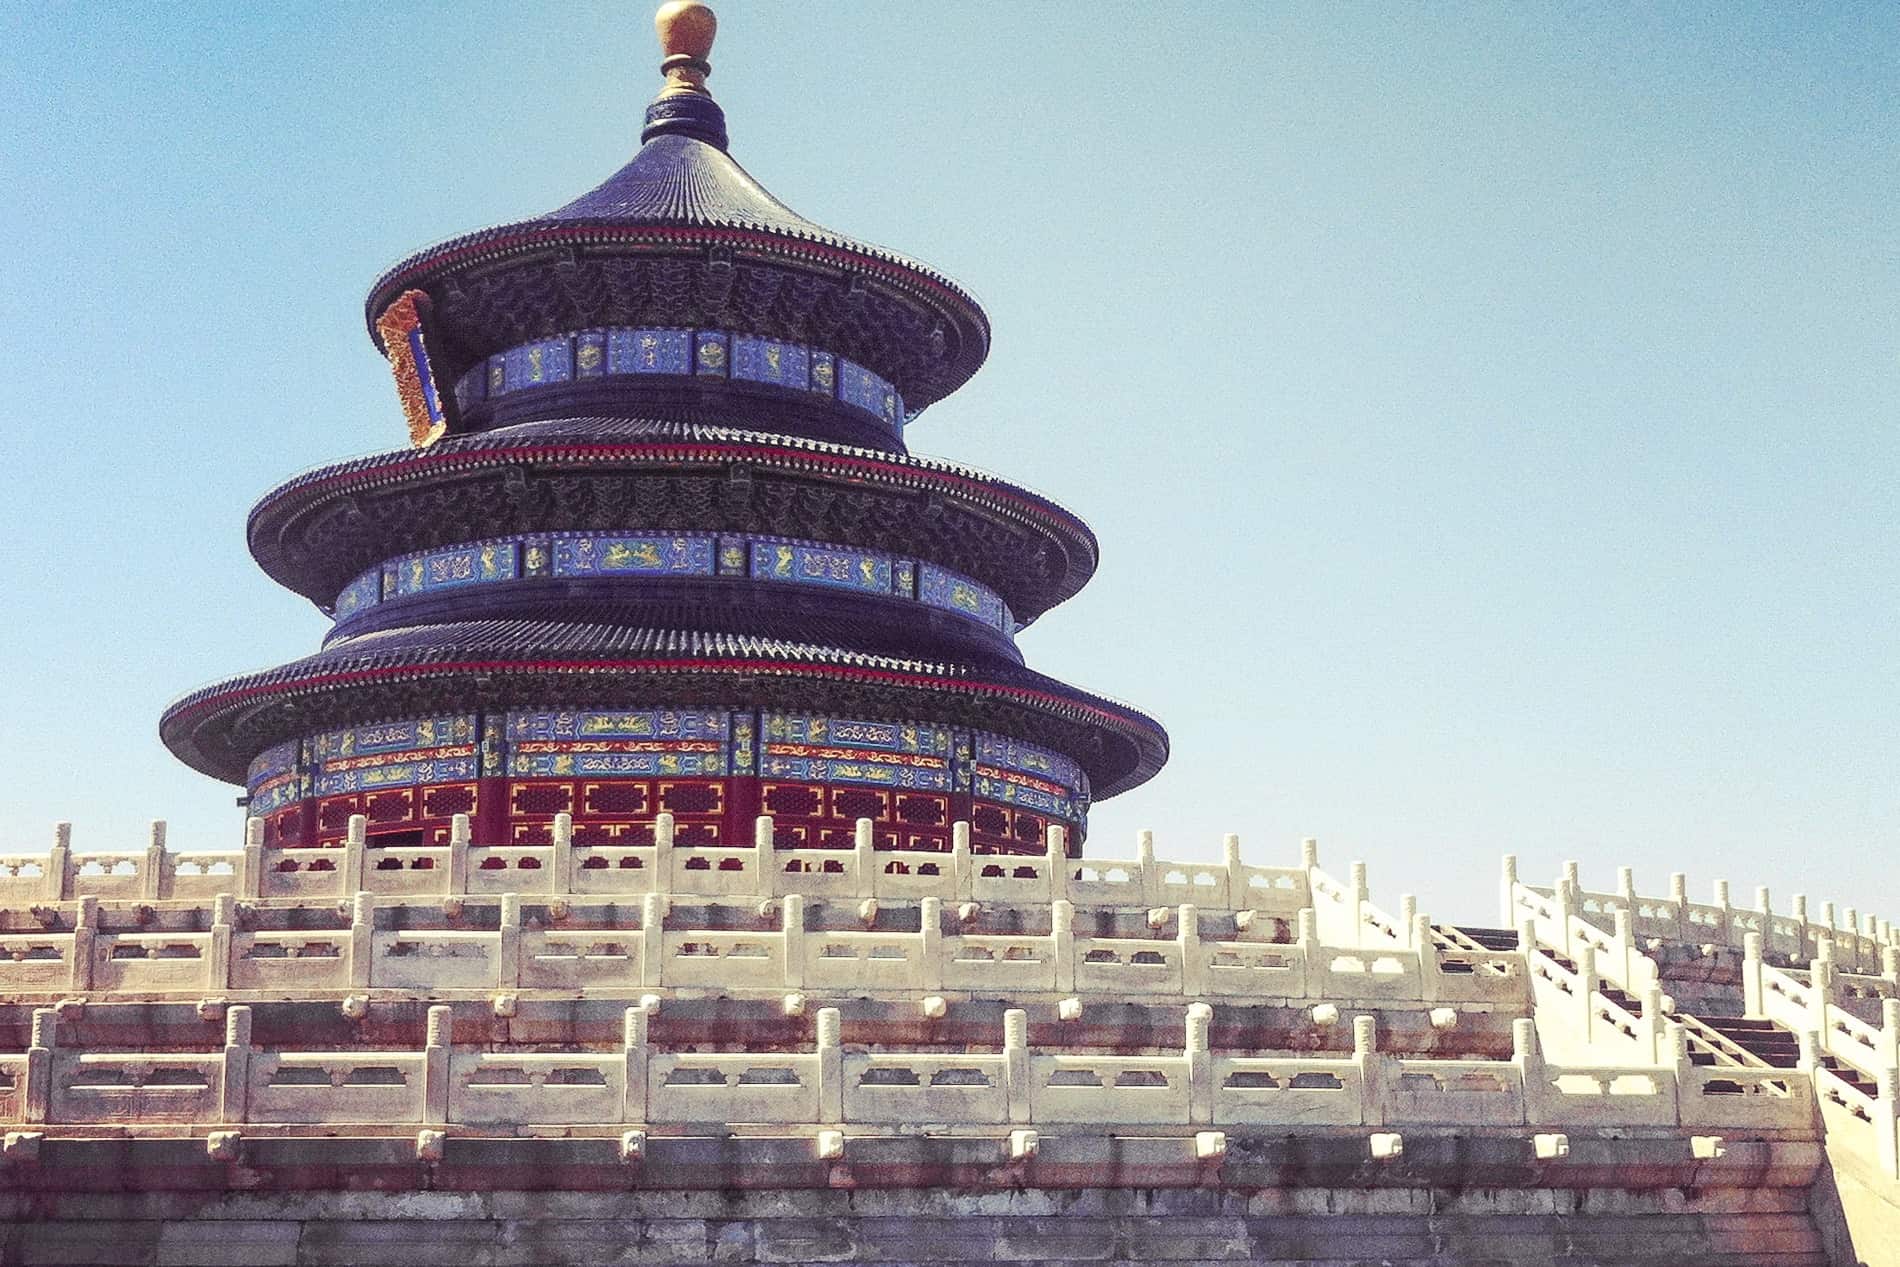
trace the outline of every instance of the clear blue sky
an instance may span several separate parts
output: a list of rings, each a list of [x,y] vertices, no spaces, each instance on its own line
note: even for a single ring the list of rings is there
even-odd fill
[[[1540,879],[1574,856],[1604,888],[1621,861],[1656,891],[1669,871],[1839,898],[1900,918],[1900,693],[1895,492],[1900,474],[1900,5],[1208,5],[1178,7],[724,3],[712,85],[730,115],[735,156],[803,215],[935,263],[983,297],[997,336],[987,368],[911,430],[914,449],[979,464],[1056,496],[1094,524],[1104,549],[1097,581],[1024,637],[1037,667],[1151,710],[1173,733],[1174,760],[1153,784],[1096,808],[1091,853],[1124,853],[1137,826],[1155,827],[1164,853],[1211,857],[1233,829],[1254,857],[1286,862],[1310,833],[1337,870],[1362,857],[1386,906],[1414,890],[1433,913],[1489,917],[1498,853],[1515,849]],[[658,74],[645,3],[11,7],[0,15],[0,228],[4,228],[0,666],[0,848],[42,847],[54,818],[75,819],[81,846],[138,846],[146,818],[168,817],[178,843],[231,845],[240,829],[230,790],[183,769],[154,737],[161,707],[195,685],[311,651],[326,622],[254,569],[242,544],[244,512],[270,486],[312,464],[404,443],[394,391],[361,326],[361,298],[381,267],[436,238],[560,205],[628,157]]]

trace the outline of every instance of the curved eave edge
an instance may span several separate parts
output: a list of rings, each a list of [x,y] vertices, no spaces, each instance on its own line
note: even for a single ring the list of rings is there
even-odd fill
[[[1133,769],[1095,789],[1095,799],[1105,799],[1140,785],[1158,771],[1168,758],[1169,742],[1165,730],[1151,718],[1132,709],[1119,708],[1080,691],[1069,693],[868,665],[827,665],[770,659],[518,660],[492,658],[332,669],[297,678],[268,671],[209,686],[178,700],[165,711],[160,722],[160,738],[182,762],[211,777],[242,785],[245,773],[208,759],[193,741],[193,732],[215,718],[256,700],[297,697],[354,686],[479,675],[546,676],[693,676],[810,678],[859,683],[930,694],[987,697],[1076,724],[1106,727],[1131,743],[1139,755]]]
[[[247,536],[254,558],[272,579],[301,594],[295,579],[278,570],[263,523],[289,505],[293,511],[320,498],[420,481],[437,474],[452,474],[531,463],[591,463],[604,460],[628,466],[666,465],[688,461],[703,463],[748,462],[855,478],[867,474],[888,476],[892,485],[934,484],[969,498],[978,505],[992,503],[1055,536],[1086,545],[1086,556],[1076,584],[1063,597],[1071,596],[1092,576],[1099,558],[1099,541],[1086,522],[1045,498],[993,477],[909,458],[899,461],[864,450],[802,448],[773,443],[669,441],[653,443],[550,441],[491,447],[471,447],[454,451],[395,451],[321,468],[298,477],[262,497],[247,517]],[[304,594],[316,603],[325,598]]]
[[[742,225],[690,225],[588,221],[554,224],[528,221],[479,231],[438,244],[399,263],[376,280],[365,303],[366,327],[379,353],[387,353],[376,322],[402,290],[430,285],[445,272],[553,247],[636,245],[683,247],[734,246],[781,259],[787,263],[863,271],[926,302],[948,305],[957,310],[976,337],[971,354],[949,388],[933,395],[918,394],[919,407],[935,402],[973,375],[987,357],[991,335],[988,317],[973,295],[941,273],[906,257],[846,240],[803,236]]]

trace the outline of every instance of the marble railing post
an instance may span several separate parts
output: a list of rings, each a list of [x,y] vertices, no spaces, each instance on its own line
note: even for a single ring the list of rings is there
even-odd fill
[[[921,977],[923,987],[933,992],[942,988],[943,974],[942,898],[935,896],[926,896],[919,901]]]
[[[1047,829],[1046,846],[1046,880],[1049,901],[1065,900],[1069,895],[1070,862],[1066,850],[1066,830],[1058,825],[1052,825]]]
[[[371,983],[374,946],[375,903],[374,896],[367,891],[359,890],[354,894],[349,942],[350,947],[349,980],[353,988],[367,988]]]
[[[1302,965],[1302,996],[1308,998],[1318,997],[1322,992],[1322,983],[1327,980],[1329,966],[1318,939],[1317,928],[1317,912],[1309,906],[1301,909],[1296,916],[1296,942]]]
[[[954,893],[957,898],[967,900],[973,896],[974,870],[972,860],[971,825],[967,820],[953,823],[951,863]]]
[[[551,834],[552,844],[550,862],[550,892],[558,896],[572,893],[575,868],[575,849],[573,839],[573,821],[571,813],[561,812],[554,817]]]
[[[1721,912],[1713,941],[1719,945],[1726,945],[1730,941],[1732,929],[1732,910],[1729,881],[1725,880],[1716,880],[1713,885],[1713,903]]]
[[[1669,898],[1674,910],[1676,925],[1675,938],[1679,940],[1688,940],[1691,927],[1687,906],[1688,902],[1686,876],[1683,872],[1671,873],[1669,880],[1670,888]]]
[[[657,988],[663,984],[665,972],[664,939],[664,923],[668,907],[668,896],[661,891],[643,895],[641,929],[642,963],[641,967],[642,985]]]
[[[72,873],[71,846],[72,824],[68,822],[58,822],[54,828],[54,841],[49,854],[47,873],[44,878],[44,894],[47,899],[55,902],[67,900],[71,893],[71,879]]]
[[[1881,999],[1881,1023],[1878,1052],[1881,1068],[1891,1068],[1900,1067],[1900,999],[1889,997]]]
[[[344,893],[353,893],[365,888],[367,836],[367,818],[363,814],[351,815],[348,821],[341,879]],[[464,886],[455,883],[453,875],[453,853],[450,862],[450,893],[464,892]]]
[[[1415,940],[1415,918],[1417,914],[1417,897],[1412,894],[1402,894],[1401,896],[1396,933],[1402,947],[1414,950],[1421,949],[1424,943]]]
[[[781,898],[781,922],[784,963],[784,985],[789,989],[803,988],[804,980],[805,958],[804,943],[804,899],[801,894],[791,893]]]
[[[1212,1008],[1206,1003],[1196,1002],[1189,1005],[1186,1012],[1185,1053],[1188,1070],[1190,1122],[1197,1124],[1208,1124],[1213,1122],[1215,1093],[1210,1042]]]
[[[1240,837],[1236,834],[1228,834],[1223,837],[1223,862],[1227,875],[1228,903],[1230,909],[1239,910],[1246,906],[1250,895],[1245,865],[1242,860]]]
[[[1027,1048],[1027,1018],[1024,1009],[1012,1008],[1004,1012],[1004,1040],[1005,1078],[1009,1121],[1013,1124],[1025,1124],[1031,1120],[1032,1098],[1030,1057]]]
[[[92,987],[95,950],[98,933],[98,900],[96,896],[88,895],[79,898],[72,944],[71,986],[75,992],[89,991]]]
[[[247,819],[239,885],[239,896],[247,900],[259,900],[262,896],[265,866],[264,854],[265,820],[254,816]]]
[[[875,894],[878,869],[875,857],[874,823],[869,817],[857,819],[854,825],[853,864],[858,879],[859,891],[867,896]]]
[[[1597,979],[1596,953],[1594,947],[1580,942],[1575,949],[1574,960],[1579,980],[1579,1000],[1581,1004],[1582,1041],[1593,1046],[1596,1023],[1596,1009],[1594,1003]]]
[[[1744,1014],[1755,1019],[1765,1017],[1765,1002],[1763,990],[1763,937],[1756,933],[1748,933],[1744,939],[1743,978]]]
[[[1149,830],[1138,831],[1136,846],[1136,868],[1143,900],[1151,905],[1160,903],[1160,877],[1155,865],[1154,842],[1154,833]]]
[[[1317,839],[1309,837],[1301,840],[1301,868],[1309,872],[1319,866],[1319,848]]]
[[[1512,1021],[1511,1027],[1513,1051],[1512,1060],[1518,1069],[1523,1089],[1527,1117],[1533,1125],[1541,1120],[1542,1101],[1548,1090],[1548,1083],[1534,1019],[1520,1018]]]
[[[1350,945],[1356,948],[1368,945],[1366,931],[1366,907],[1369,901],[1368,867],[1364,861],[1354,861],[1349,865],[1348,892],[1348,905],[1351,933]]]
[[[1410,920],[1409,937],[1419,963],[1421,1000],[1428,1004],[1436,1002],[1441,997],[1442,989],[1439,952],[1433,941],[1431,919],[1428,914],[1414,912]]]
[[[219,1120],[221,1124],[240,1124],[246,1121],[249,1095],[252,1031],[252,1009],[244,1004],[228,1007],[225,1017],[226,1026],[222,1060]]]
[[[1377,1051],[1377,1019],[1370,1015],[1359,1015],[1353,1019],[1353,1059],[1358,1069],[1362,1090],[1362,1120],[1365,1125],[1384,1125],[1383,1081],[1380,1056]]]
[[[1055,989],[1065,994],[1075,989],[1076,967],[1076,955],[1073,929],[1074,909],[1072,902],[1066,900],[1051,904],[1051,929],[1052,951],[1054,957]]]
[[[1822,939],[1817,949],[1820,953],[1811,963],[1809,987],[1810,1015],[1809,1023],[1813,1030],[1824,1037],[1831,1032],[1829,1010],[1832,1003],[1835,982],[1834,947],[1831,939]]]
[[[453,1008],[446,1004],[428,1007],[426,1018],[424,1061],[424,1122],[428,1125],[438,1125],[447,1121],[449,1104]]]
[[[1578,863],[1566,862],[1563,867],[1563,871],[1553,888],[1551,901],[1554,909],[1554,916],[1556,944],[1554,948],[1567,957],[1575,958],[1574,938],[1571,929],[1571,917],[1577,914],[1576,889],[1575,878],[1578,872]]]
[[[834,1007],[819,1009],[816,1025],[819,1074],[819,1123],[827,1125],[837,1124],[843,1121],[843,1078],[840,1010]]]
[[[1177,910],[1177,925],[1176,944],[1181,966],[1184,993],[1191,997],[1197,997],[1205,991],[1205,965],[1198,922],[1198,908],[1192,904],[1181,904]]]
[[[52,1095],[53,1057],[57,1042],[57,1012],[50,1008],[40,1008],[32,1011],[30,1035],[22,1093],[23,1117],[27,1123],[41,1124],[49,1121]]]
[[[1635,887],[1633,867],[1620,865],[1617,869],[1618,884],[1617,893],[1622,904],[1630,909],[1633,917],[1638,898]]]
[[[1613,913],[1613,952],[1615,961],[1612,966],[1619,975],[1619,985],[1632,993],[1640,993],[1643,984],[1636,979],[1638,953],[1635,949],[1635,939],[1633,927],[1633,910],[1628,906],[1618,906]]]
[[[206,968],[206,989],[212,992],[220,992],[229,989],[232,957],[232,941],[237,914],[235,897],[230,894],[219,894],[213,899],[212,920],[207,939]]]
[[[775,860],[775,824],[773,816],[761,814],[755,819],[753,839],[755,886],[758,895],[766,897],[774,896],[778,890],[779,869]]]
[[[1890,1067],[1881,1070],[1877,1076],[1875,1104],[1871,1116],[1871,1124],[1875,1133],[1876,1160],[1879,1166],[1881,1177],[1888,1180],[1900,1179],[1900,1139],[1895,1138],[1900,1126],[1900,1071]]]
[[[1796,894],[1791,901],[1791,919],[1795,927],[1794,938],[1796,944],[1783,950],[1790,962],[1798,962],[1809,956],[1811,944],[1808,902],[1805,894]]]
[[[1664,994],[1660,983],[1652,980],[1645,990],[1642,999],[1643,1015],[1640,1021],[1642,1040],[1641,1046],[1647,1051],[1649,1060],[1653,1063],[1660,1064],[1666,1061],[1663,1009]]]
[[[647,1116],[648,1074],[649,1053],[648,1042],[648,1012],[644,1005],[635,1005],[625,1009],[623,1021],[624,1077],[623,1121],[644,1122]]]
[[[517,893],[505,893],[500,897],[499,908],[497,963],[495,986],[510,990],[519,987],[522,946],[521,896]]]
[[[150,901],[162,900],[166,895],[166,872],[169,859],[166,846],[167,824],[164,820],[153,820],[150,824],[149,836],[141,870],[141,887],[143,899]]]
[[[1503,854],[1499,896],[1499,928],[1510,928],[1516,925],[1516,910],[1515,889],[1518,882],[1518,860],[1515,854]]]
[[[677,889],[674,854],[676,831],[674,815],[669,811],[662,811],[656,816],[653,829],[654,842],[653,876],[652,887],[655,894],[669,894]]]

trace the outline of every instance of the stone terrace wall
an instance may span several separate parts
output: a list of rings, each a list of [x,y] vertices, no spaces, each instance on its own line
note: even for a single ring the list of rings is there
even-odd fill
[[[814,1187],[711,1190],[304,1192],[0,1192],[5,1264],[97,1263],[511,1267],[546,1264],[861,1263],[1221,1263],[1495,1267],[1668,1264],[1672,1267],[1821,1267],[1827,1260],[1806,1206],[1818,1150],[1814,1144],[1743,1145],[1716,1159],[1696,1160],[1674,1141],[1581,1142],[1562,1160],[1532,1164],[1513,1142],[1443,1136],[1415,1139],[1401,1161],[1369,1164],[1362,1139],[1322,1136],[1246,1143],[1187,1186],[1044,1186],[1044,1180],[1073,1181],[1092,1164],[1103,1180],[1115,1177],[1098,1140],[1050,1141],[1033,1164],[958,1187],[838,1187],[877,1177],[863,1168],[813,1176]],[[516,1143],[522,1174],[538,1164],[531,1145]],[[455,1183],[453,1150],[444,1169],[418,1179]],[[700,1141],[699,1161],[716,1166],[718,1141]],[[195,1167],[182,1157],[173,1177],[188,1180]],[[102,1175],[67,1175],[79,1185]]]

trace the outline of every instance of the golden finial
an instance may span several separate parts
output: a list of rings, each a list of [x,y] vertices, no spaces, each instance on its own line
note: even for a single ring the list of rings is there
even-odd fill
[[[707,95],[705,80],[711,70],[708,58],[717,31],[717,19],[711,8],[697,0],[668,0],[655,13],[655,26],[664,55],[661,68],[668,81],[661,95],[686,92]]]

